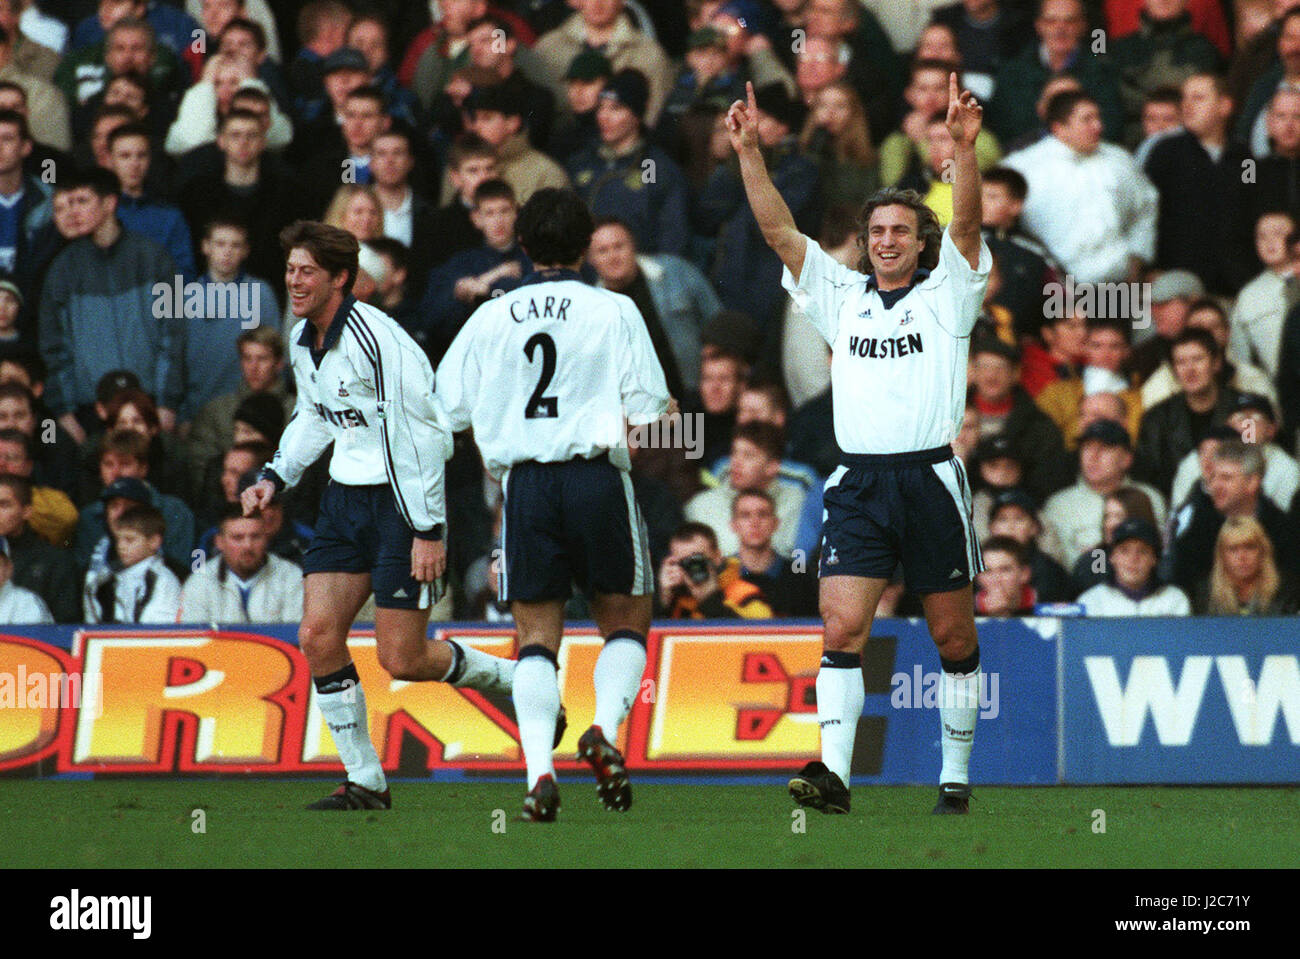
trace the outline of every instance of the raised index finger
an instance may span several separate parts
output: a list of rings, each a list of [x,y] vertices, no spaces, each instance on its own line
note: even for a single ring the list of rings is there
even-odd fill
[[[757,107],[753,81],[747,81],[746,85],[748,106],[750,112],[750,116],[757,116]]]
[[[959,90],[958,79],[956,72],[950,72],[949,85],[949,93],[950,103],[958,101],[960,92]]]

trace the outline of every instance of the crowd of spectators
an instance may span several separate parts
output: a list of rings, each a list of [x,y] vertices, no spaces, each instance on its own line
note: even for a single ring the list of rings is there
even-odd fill
[[[995,617],[1075,602],[1087,615],[1291,614],[1300,603],[1300,467],[1294,457],[1300,418],[1300,0],[282,0],[0,0],[0,622],[295,622],[301,617],[301,560],[328,475],[324,460],[260,517],[242,517],[237,496],[274,449],[292,412],[280,230],[300,217],[332,222],[362,242],[355,295],[391,313],[437,363],[477,304],[518,284],[532,268],[514,233],[518,207],[543,186],[575,188],[598,221],[583,275],[636,301],[683,417],[665,441],[633,448],[633,489],[650,537],[659,616],[700,618],[814,617],[823,484],[837,466],[828,349],[782,289],[780,265],[753,220],[721,118],[753,82],[766,165],[800,228],[843,264],[859,267],[860,206],[878,186],[914,188],[945,224],[952,215],[951,142],[944,121],[951,72],[988,106],[978,143],[985,235],[996,265],[970,351],[969,397],[954,449],[967,464],[986,569],[976,584],[977,611]],[[501,497],[464,434],[447,471],[451,591],[436,615],[494,618]],[[882,613],[920,608],[901,579],[886,590]]]

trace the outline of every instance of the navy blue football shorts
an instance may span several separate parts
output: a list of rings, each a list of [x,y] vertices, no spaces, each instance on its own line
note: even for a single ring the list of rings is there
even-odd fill
[[[524,462],[511,467],[503,482],[504,501],[501,528],[500,600],[533,602],[569,599],[574,583],[586,594],[650,595],[653,591],[653,575],[645,523],[635,499],[630,476],[603,456],[591,459],[579,458],[555,463]]]
[[[821,577],[840,575],[890,579],[901,562],[906,588],[920,594],[950,591],[968,585],[983,567],[973,522],[971,491],[963,464],[947,446],[903,454],[866,455],[847,454],[825,485],[822,542],[819,571]]]
[[[396,506],[392,488],[388,484],[346,485],[330,480],[323,496],[313,538],[303,560],[304,574],[328,572],[370,573],[377,607],[404,609],[425,609],[440,599],[445,585],[443,581],[422,584],[411,576],[411,553],[414,535]]]

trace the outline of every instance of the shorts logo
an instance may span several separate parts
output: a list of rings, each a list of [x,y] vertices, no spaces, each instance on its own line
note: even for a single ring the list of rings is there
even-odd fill
[[[953,579],[958,578],[963,575],[962,571],[958,569],[954,569],[948,578]]]
[[[404,588],[400,588],[393,594],[393,598],[398,599],[404,599],[409,598],[407,593]]]
[[[835,565],[839,562],[836,549],[833,547],[829,547],[829,552],[825,562],[826,565]]]

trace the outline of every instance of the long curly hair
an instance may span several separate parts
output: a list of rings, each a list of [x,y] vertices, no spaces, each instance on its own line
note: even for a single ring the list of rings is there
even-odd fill
[[[942,231],[935,213],[926,205],[922,196],[916,190],[887,187],[879,190],[867,200],[858,218],[859,231],[857,242],[862,252],[857,267],[860,273],[872,274],[873,270],[868,251],[868,229],[871,217],[875,210],[882,207],[896,205],[907,207],[915,212],[918,226],[918,236],[925,244],[919,254],[918,267],[931,270],[938,264]]]

